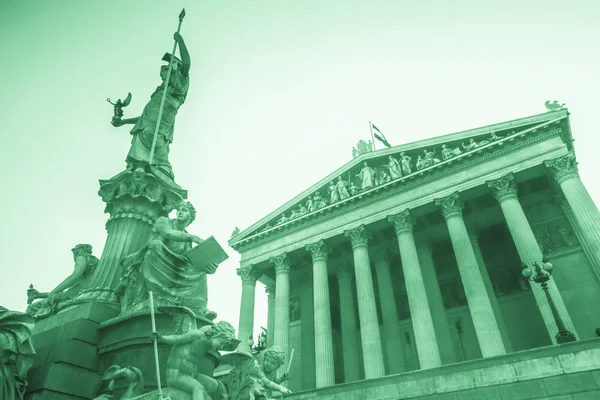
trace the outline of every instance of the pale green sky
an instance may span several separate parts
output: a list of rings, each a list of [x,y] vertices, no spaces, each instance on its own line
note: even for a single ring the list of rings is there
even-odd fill
[[[0,5],[0,53],[4,58],[0,80],[0,106],[3,111],[0,205],[5,212],[0,249],[0,305],[19,310],[25,309],[25,289],[33,282],[39,290],[50,290],[72,271],[71,249],[77,243],[90,242],[99,257],[105,240],[103,204],[97,194],[99,181],[122,171],[130,140],[128,126],[116,129],[109,124],[113,108],[104,100],[133,94],[132,104],[125,110],[125,117],[137,116],[159,82],[160,57],[171,48],[179,12],[184,5],[188,14],[181,29],[192,56],[191,85],[187,100],[178,116],[170,158],[178,183],[187,189],[199,215],[189,231],[205,237],[213,234],[224,246],[235,225],[245,228],[351,159],[351,148],[360,138],[369,138],[368,120],[372,120],[394,145],[544,112],[544,100],[555,99],[568,103],[582,179],[597,202],[600,198],[598,149],[597,96],[600,91],[598,50],[600,46],[600,7],[592,1],[312,1],[181,1],[1,0]],[[241,284],[234,272],[240,258],[229,248],[230,258],[210,280],[209,307],[237,326]],[[266,322],[266,294],[258,287],[256,329]]]

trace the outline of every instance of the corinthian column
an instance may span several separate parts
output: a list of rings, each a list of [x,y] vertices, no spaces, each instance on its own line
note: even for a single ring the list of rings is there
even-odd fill
[[[367,244],[370,236],[362,224],[358,228],[345,232],[345,235],[350,238],[353,250],[357,291],[357,295],[364,362],[365,377],[368,379],[380,377],[385,375],[379,325],[375,301],[372,275],[371,274],[370,262]]]
[[[288,364],[289,356],[289,338],[290,316],[290,282],[289,277],[290,261],[285,252],[282,255],[269,259],[274,265],[276,273],[275,317],[274,322],[275,327],[274,338],[274,345],[279,346],[285,353],[286,360],[280,368],[280,372],[283,373]]]
[[[315,340],[315,322],[314,315],[315,309],[313,299],[313,288],[312,277],[307,274],[301,277],[297,280],[293,279],[294,284],[298,284],[300,295],[301,343],[301,364],[302,390],[315,389],[316,385]]]
[[[570,207],[577,222],[581,228],[581,232],[584,238],[584,242],[589,246],[589,252],[594,254],[593,259],[600,260],[600,212],[583,184],[578,173],[577,162],[574,153],[572,152],[564,156],[553,160],[545,161],[545,165],[548,169],[550,174],[560,187]],[[595,262],[593,262],[596,274],[600,276],[600,266]]]
[[[335,384],[333,349],[330,305],[329,288],[327,265],[327,258],[328,250],[323,240],[305,247],[312,256],[313,264],[314,316],[315,338],[316,388],[331,386]]]
[[[530,225],[518,200],[516,187],[512,173],[501,178],[487,182],[502,209],[505,219],[521,260],[529,266],[535,262],[542,263],[543,256]],[[556,343],[555,335],[558,331],[547,297],[539,285],[532,283],[531,287],[550,337]],[[547,284],[557,310],[566,328],[572,332],[576,332],[561,295],[553,278],[551,277]]]
[[[337,270],[337,275],[339,290],[340,313],[343,355],[344,377],[345,383],[356,381],[360,378],[359,355],[359,342],[357,334],[357,325],[354,304],[354,296],[352,288],[352,272],[350,268],[344,267]]]
[[[393,374],[406,371],[406,367],[402,350],[402,340],[394,292],[391,279],[390,264],[388,260],[382,259],[378,259],[375,263],[382,315],[385,334],[385,347],[388,357],[388,373]]]
[[[435,204],[439,206],[446,220],[451,241],[457,261],[459,271],[464,288],[476,333],[483,357],[489,357],[507,353],[506,352],[500,333],[499,327],[494,315],[490,300],[488,296],[474,251],[464,221],[462,213],[462,205],[457,192],[447,197],[435,200]]]
[[[414,221],[408,209],[398,214],[388,217],[389,221],[393,224],[397,235],[408,298],[415,338],[417,352],[421,369],[433,368],[441,365],[441,359],[425,285],[419,261],[412,228]]]
[[[238,351],[242,351],[250,353],[250,347],[247,340],[252,337],[253,331],[255,296],[255,288],[257,279],[262,275],[253,265],[249,265],[237,269],[237,274],[242,278],[242,290],[240,310],[240,314],[238,336],[240,343],[238,346]]]
[[[265,291],[267,294],[267,302],[268,300],[267,307],[267,345],[271,347],[274,343],[274,335],[275,327],[274,329],[275,315],[275,286],[266,286]]]
[[[415,240],[419,262],[425,286],[427,298],[429,303],[432,318],[439,349],[442,364],[450,364],[458,361],[448,322],[441,292],[433,258],[432,249],[430,243],[422,237]]]

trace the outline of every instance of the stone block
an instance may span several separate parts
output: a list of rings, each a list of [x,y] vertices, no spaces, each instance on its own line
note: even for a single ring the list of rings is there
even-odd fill
[[[594,378],[599,388],[600,386],[600,370],[595,370],[597,371],[591,371],[592,375]]]
[[[433,377],[437,393],[442,393],[454,391],[474,388],[475,387],[473,371],[463,371],[465,372],[447,373],[449,374],[440,375]]]
[[[418,399],[421,400],[463,400],[456,393],[452,392],[453,393],[448,393],[430,395]]]
[[[81,397],[69,395],[64,393],[60,393],[47,390],[43,390],[38,392],[25,394],[25,400],[82,400]]]
[[[405,399],[434,394],[436,389],[434,378],[430,377],[431,378],[415,379],[411,379],[403,382],[399,382],[398,385],[399,393],[401,398]]]
[[[59,339],[77,339],[90,344],[97,344],[99,336],[98,331],[98,323],[82,318],[80,318],[66,323],[53,326],[47,325],[47,329],[42,331],[37,329],[33,336],[33,340],[36,348],[47,347],[51,345]]]
[[[28,383],[29,381],[28,391],[32,393],[37,392],[42,390],[55,392],[87,398],[93,398],[100,384],[101,376],[91,371],[62,363],[50,364],[30,371],[28,375]]]
[[[393,384],[386,384],[384,385],[378,385],[367,388],[365,388],[366,396],[367,399],[394,400],[400,398],[400,393],[397,385]]]
[[[481,399],[490,400],[509,400],[503,394],[503,387],[495,386],[487,386],[489,387],[484,387],[472,389],[464,391],[458,393],[459,399],[464,400],[483,400]]]
[[[530,381],[517,382],[499,387],[502,392],[502,395],[508,400],[518,400],[541,399],[545,399],[548,397],[544,386],[541,380],[528,380]]]
[[[519,361],[512,364],[516,374],[517,380],[522,381],[532,379],[541,378],[563,374],[562,367],[557,357],[545,357],[541,358]]]
[[[53,363],[62,362],[86,369],[96,371],[98,366],[98,360],[96,346],[77,340],[61,340],[54,344],[49,351],[46,361],[48,364]]]
[[[481,387],[506,383],[518,381],[514,368],[511,364],[499,365],[473,370],[474,383],[476,387]]]
[[[600,349],[589,349],[574,353],[569,353],[558,355],[558,358],[565,373],[570,373],[590,370],[592,369],[600,369]]]
[[[116,317],[120,311],[115,307],[107,304],[95,303],[86,303],[72,306],[72,308],[63,310],[57,314],[47,318],[37,321],[34,330],[34,336],[40,333],[55,327],[65,325],[70,322],[80,319],[86,319],[98,323]]]
[[[600,391],[596,390],[595,391],[585,392],[573,394],[572,397],[573,400],[596,400],[600,399]]]
[[[548,395],[572,394],[573,393],[597,390],[598,386],[591,373],[589,372],[582,372],[546,378],[543,381],[546,391]]]

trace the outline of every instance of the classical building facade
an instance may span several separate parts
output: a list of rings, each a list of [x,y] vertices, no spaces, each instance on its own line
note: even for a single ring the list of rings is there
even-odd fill
[[[231,237],[230,245],[241,254],[242,301],[239,326],[240,350],[247,350],[247,339],[254,331],[254,299],[257,280],[265,284],[268,292],[268,344],[283,347],[288,358],[294,348],[289,386],[294,392],[418,370],[429,370],[463,361],[481,360],[553,345],[561,324],[579,342],[596,337],[595,329],[600,327],[600,314],[594,311],[600,299],[600,214],[579,177],[567,110],[560,110],[376,151],[356,152],[354,159],[255,224]],[[555,267],[547,284],[549,297],[538,284],[523,277],[521,269],[550,261]]]

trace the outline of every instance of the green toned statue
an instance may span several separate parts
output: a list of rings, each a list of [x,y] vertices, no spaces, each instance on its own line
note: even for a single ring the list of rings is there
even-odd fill
[[[293,393],[288,389],[280,385],[287,378],[287,374],[282,375],[278,380],[274,378],[275,371],[284,363],[285,356],[283,351],[274,345],[261,352],[255,357],[234,368],[229,374],[229,391],[231,400],[255,400],[271,398],[268,393],[271,391],[283,395]]]
[[[179,47],[181,60],[169,53],[165,54],[163,60],[169,62],[172,69],[167,88],[164,106],[162,112],[151,165],[157,166],[171,177],[173,177],[172,168],[168,159],[169,147],[173,140],[175,118],[180,107],[185,101],[189,87],[189,75],[191,60],[185,43],[180,33],[175,33],[174,38]],[[155,91],[139,117],[124,119],[116,112],[111,122],[113,126],[117,127],[127,124],[135,124],[130,134],[134,136],[126,160],[129,169],[137,163],[149,163],[157,123],[166,80],[169,70],[169,65],[162,65],[160,72],[162,83]]]
[[[177,213],[175,218],[159,217],[154,224],[154,237],[140,250],[128,256],[122,261],[123,271],[119,287],[119,294],[122,312],[136,312],[148,307],[148,291],[153,291],[158,306],[186,306],[197,315],[213,320],[217,314],[207,309],[207,279],[206,274],[213,274],[219,266],[215,263],[209,263],[204,269],[200,269],[190,263],[186,255],[192,248],[192,243],[200,243],[204,241],[197,236],[189,234],[185,228],[193,222],[197,212],[191,203],[184,201],[177,206]]]
[[[15,399],[23,400],[27,386],[27,374],[32,365],[36,354],[31,343],[30,339],[34,324],[34,320],[30,315],[20,312],[12,311],[0,306],[0,399],[12,400]]]
[[[73,272],[50,292],[39,292],[31,285],[27,292],[28,302],[29,305],[26,312],[37,319],[44,318],[56,313],[64,306],[66,302],[72,299],[82,291],[88,287],[88,283],[99,260],[92,253],[92,246],[88,244],[78,244],[72,249],[73,257],[75,263]],[[33,301],[42,299],[36,302]]]

